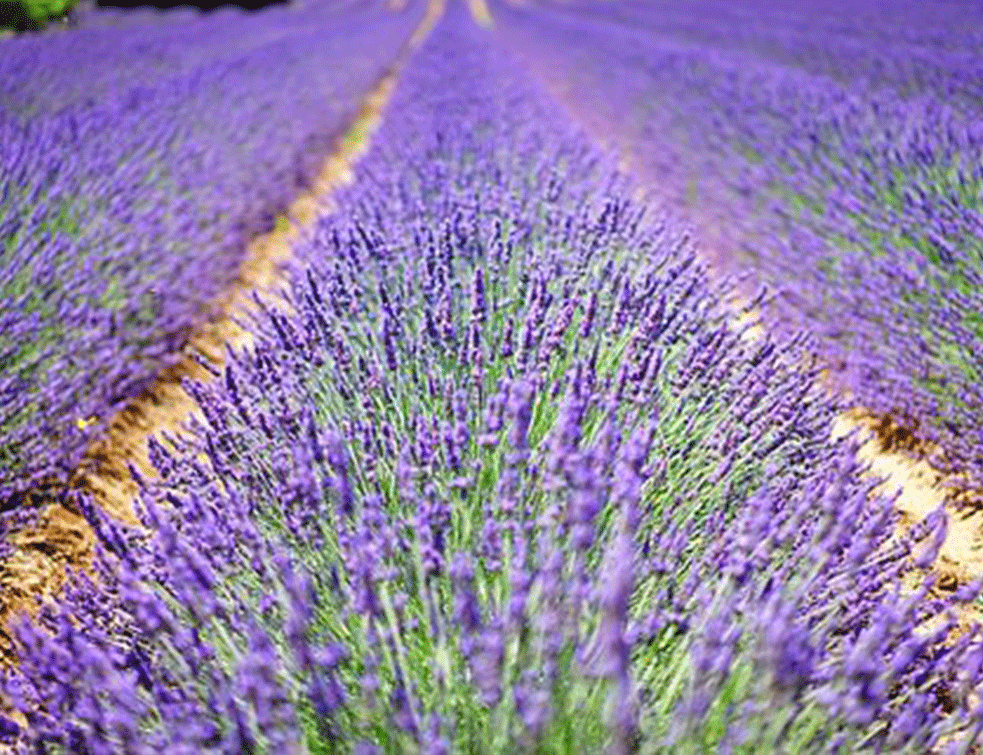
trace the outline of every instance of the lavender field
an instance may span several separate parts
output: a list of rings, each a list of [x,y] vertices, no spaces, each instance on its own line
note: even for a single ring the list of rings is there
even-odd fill
[[[969,1],[873,2],[862,12],[840,0],[744,0],[392,3],[307,1],[250,14],[91,12],[74,29],[0,39],[0,583],[5,630],[0,678],[0,741],[16,753],[602,754],[667,753],[979,753],[983,744],[983,636],[978,621],[983,572],[945,562],[948,527],[981,483],[983,170],[978,121],[983,16]],[[847,410],[861,411],[912,436],[909,453],[937,469],[943,505],[914,522],[898,512],[898,495],[857,460],[862,437],[832,432]],[[221,316],[250,331],[181,382],[194,410],[173,427],[133,426],[148,463],[106,443],[108,429],[148,408]],[[247,246],[257,238],[289,240],[290,259],[246,314],[229,310],[229,290],[246,282]],[[106,497],[78,474],[98,447],[131,468],[127,518],[108,514]],[[303,221],[289,210],[341,160],[351,169]],[[52,511],[76,517],[86,549],[68,552],[51,533]],[[43,553],[61,576],[36,593],[31,553]]]
[[[512,11],[500,14],[503,36],[588,129],[611,145],[679,216],[698,228],[708,256],[729,273],[754,272],[754,284],[768,283],[774,297],[764,311],[772,330],[812,332],[836,385],[876,414],[886,415],[939,446],[938,465],[970,475],[977,488],[983,476],[983,445],[980,341],[983,336],[983,217],[980,198],[983,187],[983,72],[978,51],[983,29],[977,4],[954,2],[916,4],[886,1],[859,4],[829,0],[801,3],[693,0],[683,3],[564,4],[548,12]]]

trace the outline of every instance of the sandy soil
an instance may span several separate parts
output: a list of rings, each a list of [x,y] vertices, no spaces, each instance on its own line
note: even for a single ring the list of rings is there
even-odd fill
[[[468,6],[473,19],[478,25],[490,28],[494,26],[494,21],[486,0],[467,0]]]
[[[954,484],[955,480],[947,477],[932,467],[927,460],[933,449],[924,443],[915,441],[904,431],[886,418],[877,417],[862,409],[853,409],[841,415],[834,424],[833,435],[838,438],[855,431],[863,441],[857,457],[869,466],[869,475],[884,479],[877,491],[889,495],[899,494],[895,506],[901,516],[900,527],[908,527],[921,521],[930,513],[943,507],[947,516],[946,538],[932,567],[938,578],[937,586],[940,591],[954,591],[958,587],[983,577],[983,508],[972,503],[973,495],[968,495]],[[963,606],[960,618],[963,622],[983,621],[983,613],[978,606]]]

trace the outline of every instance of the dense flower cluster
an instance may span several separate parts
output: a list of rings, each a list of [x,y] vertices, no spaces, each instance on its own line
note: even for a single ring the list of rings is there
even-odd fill
[[[319,752],[327,753],[924,752],[945,742],[957,747],[977,736],[983,644],[975,630],[954,637],[949,608],[976,595],[972,587],[943,600],[916,579],[904,590],[900,576],[931,561],[945,527],[934,517],[904,539],[894,535],[891,505],[859,476],[851,444],[827,439],[836,408],[801,368],[806,345],[787,340],[752,342],[729,325],[719,301],[728,292],[707,278],[688,242],[630,200],[633,188],[488,36],[452,10],[407,69],[372,149],[357,168],[355,181],[299,247],[289,313],[268,311],[256,350],[238,354],[217,383],[190,386],[204,413],[195,440],[152,447],[163,484],[147,484],[141,510],[145,531],[130,531],[91,512],[105,550],[97,587],[81,576],[61,606],[21,629],[23,663],[5,679],[4,693],[27,718],[28,729],[2,718],[8,740],[84,753]]]
[[[776,292],[767,310],[774,326],[813,331],[835,381],[867,409],[891,417],[947,450],[942,463],[983,480],[983,380],[979,344],[983,334],[983,213],[983,141],[978,6],[970,2],[876,3],[865,9],[838,1],[785,4],[708,0],[682,5],[655,0],[643,3],[579,4],[551,12],[522,10],[503,4],[497,15],[500,35],[521,51],[575,114],[626,156],[657,194],[697,226],[706,251],[722,269],[751,271]]]
[[[399,15],[382,9],[342,10],[315,5],[254,16],[209,16],[172,24],[84,29],[64,34],[6,40],[0,53],[0,469],[0,502],[13,490],[74,468],[89,438],[171,358],[219,297],[236,279],[250,238],[273,228],[274,219],[309,181],[372,87],[389,66],[421,17],[417,9]]]

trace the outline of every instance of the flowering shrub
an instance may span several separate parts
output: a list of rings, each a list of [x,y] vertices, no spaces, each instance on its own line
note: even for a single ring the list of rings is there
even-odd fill
[[[707,1],[696,3],[579,4],[573,12],[499,8],[499,34],[522,53],[576,114],[631,160],[655,193],[695,224],[707,252],[722,270],[750,272],[776,292],[766,308],[771,328],[810,330],[835,382],[865,408],[891,418],[945,449],[939,465],[983,481],[979,340],[983,334],[980,266],[983,232],[979,210],[983,178],[983,131],[979,130],[980,88],[978,9],[971,3],[878,3],[865,10],[836,1],[788,5]]]
[[[752,344],[727,325],[718,301],[727,292],[709,281],[686,242],[630,201],[631,187],[488,38],[452,11],[406,72],[376,141],[338,205],[299,246],[289,314],[269,311],[256,350],[238,354],[216,384],[191,385],[204,415],[195,439],[152,446],[162,483],[144,485],[141,530],[129,530],[90,511],[104,548],[96,585],[81,575],[60,607],[21,627],[22,663],[5,679],[5,694],[27,718],[28,730],[4,720],[9,740],[71,752],[551,753],[616,752],[925,752],[944,741],[968,743],[978,735],[982,645],[975,629],[955,638],[949,608],[976,595],[970,587],[945,600],[931,594],[931,579],[902,591],[901,576],[932,561],[945,529],[935,517],[905,538],[895,537],[890,504],[859,476],[851,443],[828,441],[834,407],[799,367],[802,343],[768,340]]]
[[[315,6],[305,11],[280,11],[244,18],[200,19],[164,26],[95,29],[5,42],[0,67],[0,501],[75,468],[88,444],[121,406],[178,357],[189,333],[211,315],[211,308],[237,279],[250,239],[273,228],[275,218],[319,169],[321,162],[411,32],[420,14],[364,10],[357,12]]]

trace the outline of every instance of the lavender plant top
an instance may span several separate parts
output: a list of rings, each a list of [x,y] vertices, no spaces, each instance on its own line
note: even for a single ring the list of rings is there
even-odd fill
[[[313,4],[305,10],[275,11],[250,17],[211,17],[163,26],[95,29],[5,42],[0,52],[0,498],[74,468],[89,439],[103,430],[113,411],[141,389],[179,353],[190,332],[212,314],[210,308],[237,278],[250,238],[272,229],[275,217],[307,183],[359,108],[363,96],[391,62],[419,19],[418,9],[402,14],[370,9],[344,12]]]
[[[931,580],[903,594],[899,576],[932,560],[945,530],[935,518],[905,540],[894,538],[890,504],[859,479],[850,444],[828,442],[833,406],[797,367],[801,345],[771,339],[752,345],[727,326],[712,285],[685,240],[630,201],[631,186],[462,10],[444,20],[407,71],[357,179],[299,248],[290,315],[269,312],[259,346],[238,356],[217,383],[192,387],[207,418],[196,439],[173,451],[153,446],[164,487],[147,487],[141,512],[151,537],[127,531],[93,514],[106,550],[99,590],[83,579],[39,628],[23,627],[24,661],[5,681],[5,693],[29,717],[30,733],[5,720],[4,733],[27,748],[44,743],[73,752],[576,753],[615,752],[926,752],[945,736],[970,744],[978,734],[981,642],[974,630],[956,640],[945,611],[974,588],[943,601],[929,596]]]
[[[890,416],[946,450],[939,464],[983,482],[981,377],[983,222],[983,135],[978,122],[983,95],[977,50],[983,28],[974,3],[879,3],[867,16],[840,2],[796,4],[702,2],[579,5],[575,10],[535,11],[500,8],[498,32],[523,54],[574,113],[628,158],[657,194],[697,226],[706,253],[722,270],[751,272],[776,293],[768,312],[774,328],[812,330],[836,382],[866,408]]]

